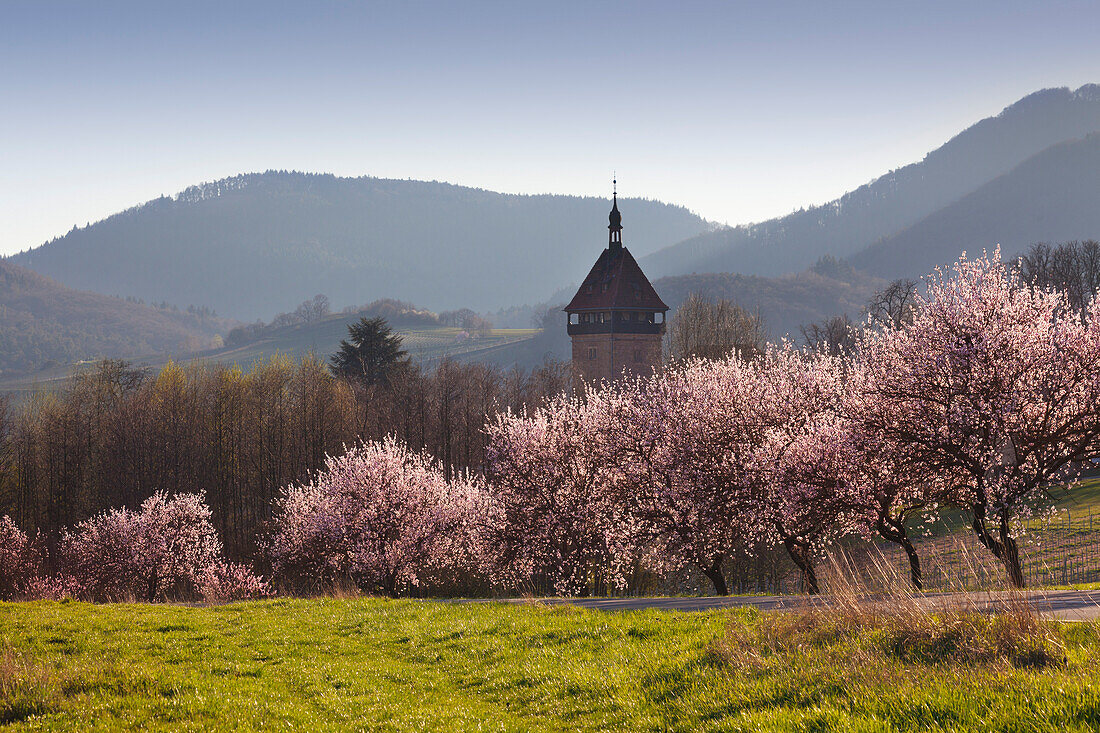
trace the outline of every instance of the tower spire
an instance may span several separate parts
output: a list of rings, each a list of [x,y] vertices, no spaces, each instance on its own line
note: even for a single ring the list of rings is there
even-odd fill
[[[621,236],[622,224],[621,222],[622,218],[617,206],[617,178],[613,173],[613,206],[609,216],[609,249],[620,249],[622,245]]]

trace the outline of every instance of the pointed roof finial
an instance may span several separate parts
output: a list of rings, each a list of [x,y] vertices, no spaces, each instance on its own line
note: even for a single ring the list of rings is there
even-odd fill
[[[621,242],[622,218],[617,206],[617,178],[613,173],[613,206],[609,216],[609,246],[614,247],[621,247]]]

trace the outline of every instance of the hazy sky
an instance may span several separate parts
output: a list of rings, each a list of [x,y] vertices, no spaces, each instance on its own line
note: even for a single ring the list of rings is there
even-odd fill
[[[1038,88],[1100,82],[1100,2],[931,1],[695,3],[528,2],[207,2],[0,1],[0,254],[15,252],[143,201],[203,181],[270,168],[446,181],[508,192],[607,194],[612,170],[618,170],[621,193],[679,203],[712,220],[729,223],[754,222],[833,198],[884,172],[919,159],[963,128]]]

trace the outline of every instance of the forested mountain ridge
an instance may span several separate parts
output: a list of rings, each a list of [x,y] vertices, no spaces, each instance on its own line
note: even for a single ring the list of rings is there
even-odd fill
[[[987,118],[968,128],[918,162],[889,173],[829,203],[757,224],[724,228],[699,235],[643,258],[640,264],[651,277],[698,272],[737,272],[747,274],[770,275],[801,271],[825,255],[848,257],[885,237],[889,237],[968,194],[1050,146],[1100,131],[1100,85],[1085,85],[1074,91],[1067,88],[1047,89],[1030,94],[993,117]]]
[[[887,280],[862,272],[832,258],[825,258],[813,267],[797,274],[769,277],[731,273],[715,273],[669,276],[656,280],[653,284],[663,300],[675,310],[692,292],[714,299],[729,299],[748,310],[759,312],[763,319],[765,328],[772,338],[789,337],[798,342],[800,336],[800,326],[844,314],[857,321],[861,319],[863,309],[873,294],[887,285]]]
[[[244,320],[261,319],[318,293],[326,293],[337,307],[387,296],[414,301],[437,311],[461,306],[481,310],[540,300],[565,283],[581,280],[602,245],[609,202],[600,198],[551,195],[511,195],[442,183],[271,171],[239,176],[190,188],[174,197],[162,197],[67,234],[44,245],[12,257],[13,261],[76,288],[159,301],[206,304],[222,314]],[[642,199],[622,200],[631,250],[643,254],[706,230],[709,224],[684,208]]]
[[[1036,241],[1057,242],[1100,238],[1100,132],[1081,139],[1052,146],[954,203],[928,216],[897,234],[885,238],[848,259],[851,264],[872,274],[884,277],[918,277],[957,258],[962,250],[975,256],[1000,245],[1003,257],[1015,256]]]
[[[83,359],[130,356],[153,353],[182,352],[208,348],[215,343],[215,331],[225,331],[226,323],[204,313],[188,313],[131,302],[112,297],[69,289],[48,278],[4,260],[0,260],[0,373],[35,369],[52,362],[64,364]]]
[[[867,299],[890,280],[901,277],[916,279],[956,260],[964,250],[972,257],[1000,246],[1003,257],[1010,258],[1020,254],[1036,241],[1059,242],[1100,238],[1100,132],[1084,138],[1053,145],[967,195],[929,215],[896,234],[884,238],[838,263],[830,257],[803,272],[773,277],[727,273],[696,274],[662,277],[653,284],[673,308],[691,292],[735,300],[746,308],[759,309],[772,336],[797,335],[800,325],[845,313],[857,320]]]

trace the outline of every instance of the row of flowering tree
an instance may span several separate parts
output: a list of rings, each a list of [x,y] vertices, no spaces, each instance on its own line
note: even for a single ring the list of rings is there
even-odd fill
[[[395,439],[359,443],[330,458],[310,481],[285,487],[275,504],[261,559],[279,589],[307,594],[347,586],[384,594],[485,593],[495,586],[521,589],[548,583],[561,594],[585,594],[595,587],[623,587],[638,568],[664,572],[695,566],[721,595],[729,592],[723,567],[750,547],[783,547],[813,593],[819,590],[814,561],[839,537],[860,536],[895,542],[909,559],[913,584],[923,583],[912,530],[944,506],[966,512],[978,540],[1004,564],[1010,583],[1024,585],[1015,530],[1052,486],[1071,485],[1082,465],[1100,455],[1100,298],[1081,310],[1053,291],[1026,286],[995,256],[966,260],[931,278],[905,318],[889,324],[870,323],[856,335],[853,355],[837,356],[778,344],[748,358],[680,362],[660,374],[553,397],[533,411],[500,414],[486,424],[487,468],[484,476],[460,474]],[[247,597],[267,594],[271,587],[245,567],[226,563],[201,495],[155,495],[136,511],[114,510],[80,523],[62,535],[51,553],[5,518],[0,521],[0,596],[69,595],[95,600]]]
[[[501,515],[488,528],[505,579],[547,576],[562,593],[583,592],[594,573],[619,586],[638,562],[659,570],[694,565],[710,579],[719,595],[728,592],[721,565],[737,550],[762,541],[786,549],[812,593],[819,589],[813,561],[837,537],[856,534],[896,543],[908,557],[913,585],[922,586],[920,562],[910,532],[942,506],[964,510],[979,541],[1003,563],[1012,585],[1024,585],[1015,533],[1018,520],[1037,510],[1046,489],[1072,483],[1082,466],[1100,454],[1100,299],[1083,310],[1072,308],[1061,293],[1026,287],[997,255],[972,260],[963,257],[949,272],[932,275],[905,322],[890,325],[870,323],[857,335],[854,355],[843,358],[778,345],[757,358],[687,362],[651,378],[589,390],[578,397],[555,399],[531,414],[502,415],[489,425],[492,499]]]

